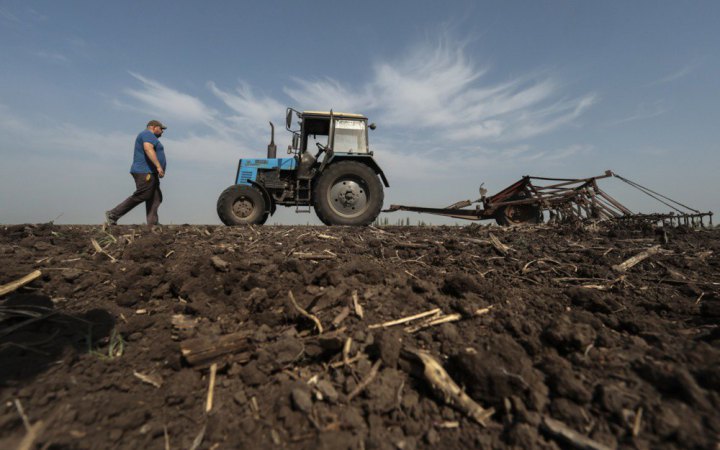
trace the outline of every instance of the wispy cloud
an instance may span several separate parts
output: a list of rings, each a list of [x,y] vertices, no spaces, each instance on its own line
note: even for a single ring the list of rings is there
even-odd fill
[[[664,114],[669,110],[661,99],[651,103],[642,103],[637,107],[635,112],[625,117],[610,121],[604,124],[604,126],[615,126],[631,122],[653,118]]]
[[[0,19],[7,21],[16,23],[21,24],[22,22],[16,15],[3,8],[0,8]]]
[[[579,144],[574,144],[563,148],[537,151],[520,158],[520,161],[527,162],[537,161],[542,159],[544,163],[548,163],[551,165],[556,162],[565,160],[567,158],[578,155],[587,154],[592,151],[593,147],[589,145]]]
[[[229,109],[231,113],[218,115],[217,120],[222,123],[226,134],[231,135],[245,142],[258,143],[267,137],[267,123],[273,121],[277,124],[277,117],[283,117],[285,106],[277,100],[264,95],[258,96],[254,93],[250,85],[241,81],[239,86],[233,91],[226,91],[218,88],[214,82],[209,82],[208,86],[212,93]]]
[[[522,140],[539,135],[548,133],[562,126],[569,124],[577,119],[577,118],[597,101],[597,96],[592,94],[580,98],[566,101],[561,101],[547,106],[520,112],[516,114],[509,120],[510,124],[507,133],[498,140],[507,142]]]
[[[64,63],[69,62],[69,58],[64,55],[58,52],[52,51],[39,51],[34,54],[43,59],[53,62],[57,62]]]
[[[651,82],[646,85],[649,86],[653,86],[657,85],[666,84],[678,80],[687,76],[695,71],[700,64],[696,62],[693,62],[682,67],[671,73]]]
[[[298,78],[294,78],[295,87],[285,87],[284,92],[298,105],[303,105],[303,108],[309,110],[328,110],[332,108],[336,111],[350,112],[355,111],[367,111],[373,108],[375,102],[373,96],[368,93],[366,88],[361,87],[359,91],[344,86],[339,82],[330,78],[326,78],[312,81]]]
[[[49,18],[49,16],[36,10],[32,8],[27,8],[26,13],[32,20],[40,22],[47,21]]]
[[[224,104],[234,112],[233,119],[241,122],[245,122],[249,119],[266,121],[278,116],[285,108],[283,104],[273,98],[266,96],[259,97],[255,95],[250,85],[244,82],[232,92],[225,91],[217,87],[214,82],[209,82],[208,85],[214,95],[224,102]]]
[[[466,55],[462,45],[444,40],[433,46],[423,46],[411,52],[403,60],[378,62],[369,81],[365,85],[352,89],[333,79],[309,80],[295,79],[295,86],[285,88],[285,93],[298,104],[309,105],[319,104],[325,109],[329,108],[374,112],[384,124],[416,130],[429,129],[447,139],[458,141],[482,140],[491,141],[516,141],[552,131],[574,120],[597,101],[597,96],[591,93],[563,101],[556,100],[562,93],[561,83],[548,77],[527,75],[499,83],[492,83],[484,80],[488,70],[479,66]]]
[[[32,8],[26,8],[21,11],[11,11],[7,8],[0,7],[0,20],[13,23],[24,26],[27,26],[34,22],[37,23],[48,21],[48,16]]]
[[[213,119],[217,116],[217,112],[207,106],[198,98],[171,88],[161,83],[134,72],[129,73],[143,85],[139,88],[129,88],[125,90],[125,94],[139,102],[141,108],[149,113],[168,118],[191,123],[196,122],[208,124],[214,123]]]

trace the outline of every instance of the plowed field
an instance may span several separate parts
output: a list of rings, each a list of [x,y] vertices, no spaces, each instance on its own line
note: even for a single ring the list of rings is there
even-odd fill
[[[169,226],[158,229],[139,227],[56,226],[49,224],[0,227],[0,285],[40,269],[42,276],[0,299],[0,448],[13,449],[26,437],[36,449],[155,449],[310,448],[314,449],[517,448],[717,448],[720,436],[720,230],[640,229],[598,225],[504,229],[496,227],[259,227]],[[481,424],[455,399],[439,392],[418,369],[418,353],[431,356],[457,385],[491,416]],[[423,317],[392,326],[384,323],[434,310]],[[645,259],[623,263],[649,250]]]

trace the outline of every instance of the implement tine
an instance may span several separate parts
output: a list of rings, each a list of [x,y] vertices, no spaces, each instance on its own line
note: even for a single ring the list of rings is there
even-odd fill
[[[614,206],[619,210],[625,214],[630,215],[634,213],[616,200],[603,191],[597,188],[597,194],[606,200]]]

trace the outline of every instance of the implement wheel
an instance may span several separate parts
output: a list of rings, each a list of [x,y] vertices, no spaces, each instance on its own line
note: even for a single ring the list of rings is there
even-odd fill
[[[229,187],[223,191],[218,200],[217,205],[218,216],[223,223],[228,226],[248,224],[256,224],[260,225],[264,224],[268,217],[267,205],[261,192],[253,187],[245,185],[235,185]]]
[[[342,161],[330,165],[320,176],[314,188],[313,196],[315,212],[322,222],[329,225],[342,225],[365,226],[373,222],[379,214],[383,204],[384,196],[383,187],[377,175],[372,168],[362,163],[351,161]]]
[[[523,204],[518,205],[507,205],[500,208],[495,214],[495,219],[498,225],[504,226],[508,226],[520,224],[537,224],[542,222],[542,211],[537,205]]]

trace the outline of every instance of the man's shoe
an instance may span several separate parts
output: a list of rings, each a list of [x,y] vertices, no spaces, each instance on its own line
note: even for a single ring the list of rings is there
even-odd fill
[[[112,217],[110,211],[106,211],[105,214],[106,221],[104,222],[108,225],[117,225],[117,219]]]

